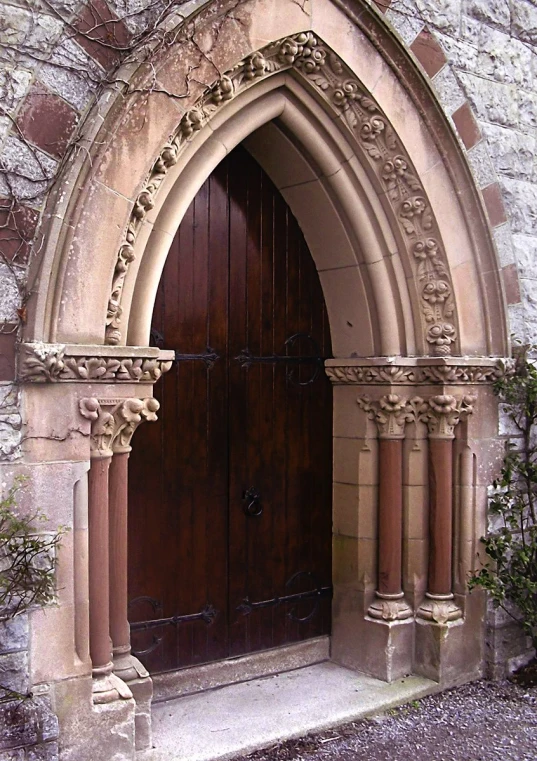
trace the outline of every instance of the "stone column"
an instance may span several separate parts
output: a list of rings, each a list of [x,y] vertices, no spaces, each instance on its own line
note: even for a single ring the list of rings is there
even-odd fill
[[[80,400],[80,413],[91,421],[91,461],[88,496],[89,506],[89,605],[90,627],[90,655],[92,663],[93,687],[93,701],[98,704],[111,702],[120,698],[132,698],[131,691],[113,674],[112,649],[110,635],[109,598],[109,469],[112,456],[112,442],[116,427],[114,415],[101,406],[99,399],[88,398]]]
[[[466,396],[459,400],[449,395],[438,395],[429,399],[421,418],[428,426],[429,448],[429,543],[428,584],[426,598],[417,611],[417,617],[437,623],[445,623],[456,620],[462,616],[462,612],[454,601],[453,588],[452,554],[453,550],[453,449],[454,429],[462,417],[473,412],[474,397]]]
[[[358,400],[359,404],[377,423],[379,434],[379,490],[378,513],[378,583],[375,600],[368,609],[368,615],[373,618],[388,621],[403,620],[412,617],[412,609],[405,599],[402,587],[403,498],[402,476],[403,466],[403,443],[406,422],[414,419],[413,410],[408,401],[397,395],[391,394],[383,396],[378,402],[372,402],[366,397]]]
[[[110,554],[110,633],[112,638],[113,648],[114,673],[126,682],[140,678],[148,678],[148,673],[139,660],[131,654],[130,633],[128,618],[127,574],[128,498],[128,460],[131,449],[130,441],[138,425],[144,421],[155,421],[159,404],[156,399],[151,398],[146,400],[128,399],[116,412],[118,427],[113,443],[114,454],[110,469],[110,519],[109,532]]]

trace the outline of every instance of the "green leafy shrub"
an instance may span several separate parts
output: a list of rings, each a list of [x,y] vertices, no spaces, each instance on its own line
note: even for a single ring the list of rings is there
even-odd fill
[[[519,347],[515,370],[497,381],[494,388],[512,425],[512,433],[506,443],[506,450],[499,478],[494,481],[489,503],[491,529],[488,536],[481,538],[489,561],[471,578],[470,587],[481,586],[489,592],[494,604],[519,621],[537,648],[537,395],[537,367],[527,354],[529,347]]]

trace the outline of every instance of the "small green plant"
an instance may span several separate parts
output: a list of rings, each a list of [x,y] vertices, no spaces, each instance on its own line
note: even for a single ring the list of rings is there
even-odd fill
[[[499,478],[494,481],[489,502],[491,529],[488,536],[481,538],[489,561],[470,579],[470,587],[480,586],[488,591],[494,604],[519,621],[537,648],[537,384],[537,366],[528,356],[529,347],[518,346],[514,373],[506,374],[495,383],[495,390],[512,425],[512,434],[506,443],[506,450]]]
[[[62,526],[56,533],[39,533],[39,524],[45,521],[46,517],[39,511],[30,516],[19,515],[17,509],[17,496],[25,480],[18,478],[0,501],[0,625],[7,620],[12,619],[34,606],[40,606],[53,602],[55,591],[56,552],[65,530]],[[0,684],[0,700],[29,697]]]

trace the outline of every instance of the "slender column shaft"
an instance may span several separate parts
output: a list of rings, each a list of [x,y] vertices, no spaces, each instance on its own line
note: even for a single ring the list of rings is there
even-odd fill
[[[109,533],[110,541],[110,632],[112,640],[114,656],[130,652],[130,632],[128,620],[127,571],[127,520],[128,498],[128,464],[129,452],[115,452],[110,466],[109,483],[110,515]]]
[[[379,553],[378,572],[379,576],[378,591],[381,595],[399,595],[402,591],[402,512],[403,508],[402,489],[402,463],[403,439],[389,439],[381,438],[379,442]]]
[[[110,631],[109,626],[109,531],[108,497],[110,456],[92,458],[89,475],[89,544],[90,640],[90,653],[94,677],[110,674],[112,668]]]
[[[440,439],[430,438],[429,443],[430,522],[430,536],[428,593],[435,596],[446,596],[451,594],[452,588],[453,499],[452,483],[453,465],[453,441],[449,439]]]

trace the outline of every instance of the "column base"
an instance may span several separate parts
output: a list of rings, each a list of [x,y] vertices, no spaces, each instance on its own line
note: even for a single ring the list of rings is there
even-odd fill
[[[114,649],[113,656],[113,673],[126,683],[136,679],[145,679],[149,677],[149,673],[138,659],[132,653],[129,647],[123,651]]]
[[[462,618],[462,611],[454,601],[454,594],[438,595],[431,593],[426,593],[425,599],[416,611],[416,617],[439,624],[445,624]]]
[[[132,692],[122,680],[112,672],[113,664],[111,662],[105,666],[93,669],[92,692],[93,704],[101,704],[110,703],[122,699],[127,700],[133,697]]]
[[[412,609],[404,598],[404,593],[388,594],[376,592],[376,598],[372,604],[368,607],[367,615],[374,619],[386,621],[391,621],[404,620],[412,617],[413,613]]]

